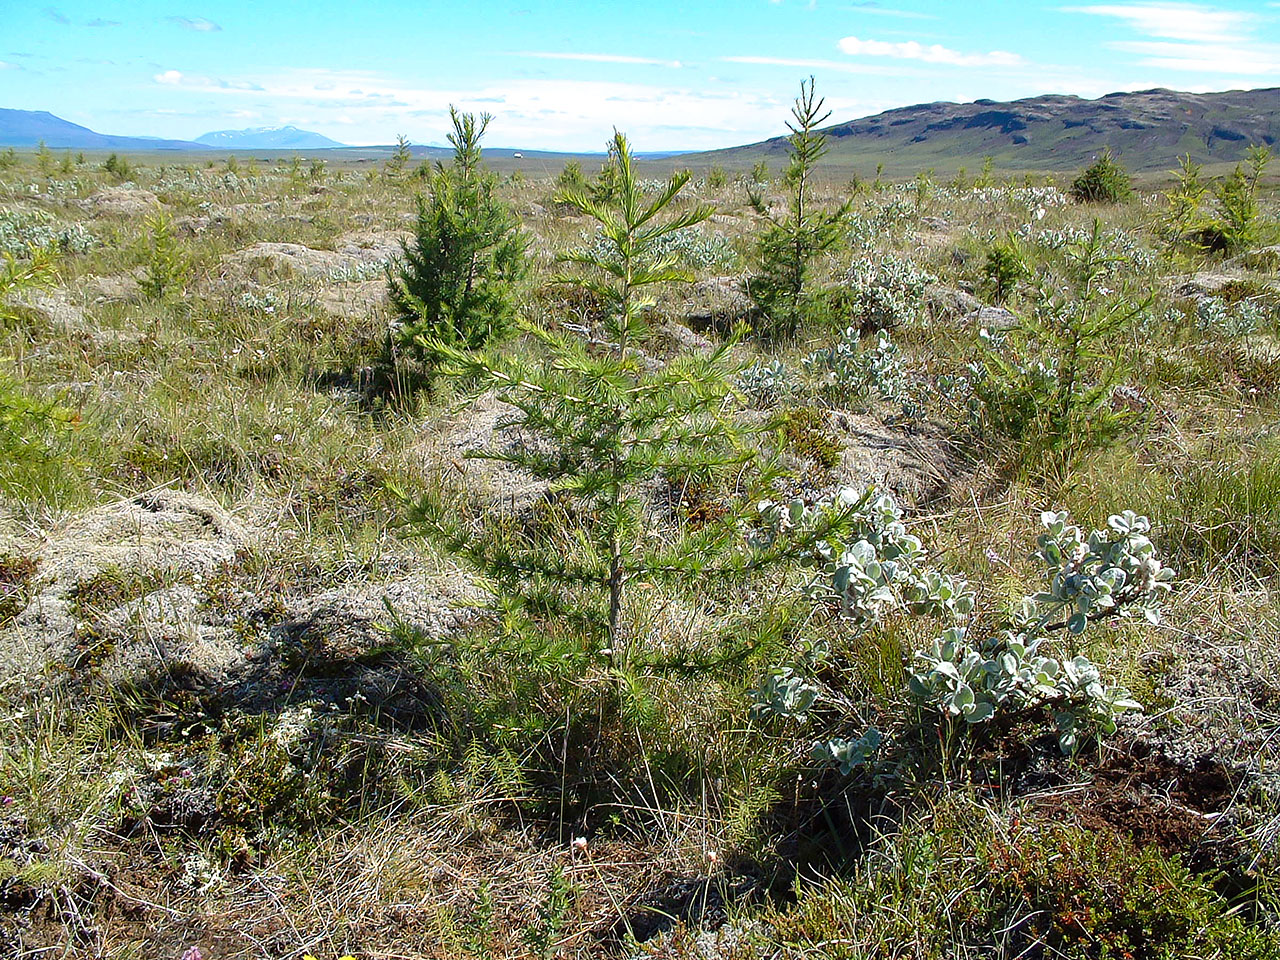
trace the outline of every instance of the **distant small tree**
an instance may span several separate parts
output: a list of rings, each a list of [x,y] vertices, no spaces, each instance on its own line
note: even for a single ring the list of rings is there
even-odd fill
[[[527,241],[512,210],[496,195],[497,177],[481,166],[481,140],[492,117],[459,112],[451,107],[453,158],[449,166],[439,164],[432,180],[430,198],[418,197],[414,237],[402,243],[402,258],[388,268],[388,291],[398,319],[396,335],[399,345],[421,361],[434,362],[434,346],[442,344],[475,350],[508,330],[515,312],[513,285],[525,274]]]
[[[39,173],[43,176],[50,176],[54,172],[55,166],[54,155],[42,138],[38,143],[36,154],[36,166]]]
[[[913,198],[915,211],[918,215],[923,213],[933,193],[935,187],[932,168],[927,171],[917,172],[914,184],[915,188]]]
[[[987,252],[983,267],[983,286],[993,303],[1003,304],[1015,290],[1019,282],[1029,278],[1030,274],[1024,258],[1015,241],[1011,237],[992,244]]]
[[[809,274],[816,258],[840,242],[847,226],[851,199],[831,210],[824,210],[811,196],[813,171],[818,161],[826,152],[826,137],[816,130],[831,114],[824,110],[824,100],[816,98],[813,77],[801,84],[801,93],[793,103],[789,142],[791,156],[783,178],[790,192],[785,213],[779,217],[771,212],[763,192],[754,188],[748,196],[754,210],[768,222],[757,243],[761,271],[749,279],[748,292],[759,308],[763,319],[757,332],[766,337],[793,336],[807,312]]]
[[[750,175],[751,183],[762,186],[768,184],[770,180],[770,172],[769,167],[766,161],[762,160],[754,164]]]
[[[7,170],[12,169],[18,165],[18,158],[16,152],[13,147],[9,147],[4,151],[0,153],[0,170]]]
[[[59,172],[66,174],[72,174],[74,171],[74,162],[70,149],[65,151],[59,166]]]
[[[1131,198],[1133,192],[1130,176],[1124,168],[1113,156],[1109,147],[1105,147],[1093,164],[1080,173],[1072,183],[1071,194],[1078,202],[1097,203],[1118,203],[1126,201]]]
[[[146,221],[148,236],[146,271],[139,284],[143,293],[154,299],[161,299],[183,290],[190,275],[191,267],[190,261],[177,243],[173,233],[171,220],[163,210],[158,209]]]
[[[728,177],[724,168],[718,165],[714,165],[710,169],[707,176],[707,185],[713,189],[721,189],[727,185],[728,181]]]
[[[103,171],[109,173],[118,180],[122,181],[130,179],[133,174],[133,169],[128,160],[112,152],[102,166]]]
[[[587,186],[587,181],[579,162],[575,160],[568,160],[555,180],[556,187],[561,191],[584,191]]]
[[[82,151],[77,153],[75,158],[75,162],[77,166],[83,166],[87,162],[85,155]]]
[[[384,173],[388,180],[402,180],[412,155],[409,142],[405,135],[401,134],[397,136],[397,144],[391,156],[384,166]]]
[[[1182,240],[1198,221],[1203,200],[1208,191],[1208,184],[1202,179],[1202,166],[1191,159],[1188,153],[1179,159],[1180,168],[1176,173],[1176,186],[1164,194],[1169,208],[1163,219],[1164,232],[1174,242]]]
[[[983,164],[979,175],[975,180],[973,185],[975,189],[984,189],[992,187],[995,181],[993,172],[994,160],[992,156],[988,155],[983,158]]]
[[[595,202],[605,204],[616,202],[620,196],[619,172],[616,165],[617,162],[612,153],[607,161],[603,164],[597,177],[587,185],[587,195]]]
[[[1251,248],[1258,240],[1258,229],[1260,210],[1257,197],[1259,185],[1273,156],[1268,146],[1252,145],[1247,156],[1248,172],[1238,163],[1232,174],[1217,185],[1215,192],[1219,214],[1205,231],[1219,240],[1212,247],[1227,253],[1236,253]]]

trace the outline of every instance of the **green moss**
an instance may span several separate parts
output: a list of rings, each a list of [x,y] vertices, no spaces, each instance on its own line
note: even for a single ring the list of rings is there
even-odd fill
[[[789,450],[798,457],[809,460],[826,469],[831,469],[839,463],[843,446],[831,435],[826,412],[814,407],[802,407],[786,411],[782,421],[782,430]]]

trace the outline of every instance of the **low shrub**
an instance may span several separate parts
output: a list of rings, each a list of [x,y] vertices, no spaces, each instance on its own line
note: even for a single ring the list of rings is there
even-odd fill
[[[1114,158],[1109,148],[1104,148],[1094,163],[1079,174],[1071,185],[1071,195],[1080,203],[1119,203],[1129,200],[1133,194],[1131,179],[1124,167]]]

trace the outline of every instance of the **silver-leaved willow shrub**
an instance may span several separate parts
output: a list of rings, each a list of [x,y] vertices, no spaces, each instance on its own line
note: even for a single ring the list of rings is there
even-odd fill
[[[1024,599],[1005,630],[992,637],[972,637],[962,622],[975,611],[975,594],[965,581],[930,565],[921,540],[907,532],[900,509],[888,493],[842,487],[830,498],[811,505],[802,500],[759,503],[761,526],[751,537],[752,547],[768,548],[834,512],[851,520],[846,546],[819,540],[807,561],[818,570],[808,589],[814,597],[839,601],[841,615],[856,626],[869,626],[891,610],[953,622],[927,650],[917,651],[909,668],[908,694],[920,707],[973,726],[987,722],[1004,712],[1044,708],[1053,714],[1061,751],[1074,754],[1086,732],[1114,733],[1119,715],[1142,709],[1126,688],[1105,682],[1099,667],[1083,655],[1061,660],[1041,648],[1057,630],[1081,635],[1096,620],[1139,612],[1154,623],[1162,599],[1169,592],[1175,572],[1162,565],[1149,538],[1150,520],[1129,510],[1109,517],[1106,529],[1085,534],[1062,512],[1044,512],[1035,555],[1045,566],[1046,589]],[[752,715],[802,720],[822,695],[817,686],[790,668],[775,668],[753,695]],[[855,740],[835,739],[813,744],[814,759],[838,766],[845,774],[872,757],[887,738],[874,728]]]
[[[910,382],[905,360],[887,332],[881,331],[872,343],[864,345],[859,328],[850,326],[831,347],[817,349],[801,358],[801,373],[794,371],[780,360],[760,360],[738,372],[734,384],[751,406],[762,410],[802,398],[818,399],[834,406],[866,403],[876,395],[882,401],[900,403],[903,417],[912,421],[922,415],[923,407]]]

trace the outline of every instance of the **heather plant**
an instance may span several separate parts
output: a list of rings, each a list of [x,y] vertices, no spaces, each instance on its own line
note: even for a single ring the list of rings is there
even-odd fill
[[[513,212],[497,195],[497,176],[481,167],[481,141],[491,116],[460,113],[451,107],[453,159],[450,165],[439,164],[428,198],[419,197],[413,238],[402,243],[402,260],[387,267],[388,291],[396,316],[394,335],[398,348],[431,365],[437,344],[473,350],[501,337],[510,329],[515,311],[514,285],[527,271],[527,240]]]
[[[757,304],[762,318],[756,331],[764,338],[792,337],[812,307],[811,274],[816,259],[842,241],[852,203],[849,199],[832,210],[824,210],[812,195],[815,167],[826,151],[826,137],[817,129],[831,114],[823,109],[825,101],[816,97],[814,81],[810,77],[792,106],[792,120],[788,122],[790,159],[783,178],[788,190],[786,210],[782,216],[774,215],[760,190],[751,190],[748,197],[754,209],[767,222],[756,244],[761,268],[748,282],[748,293]]]

